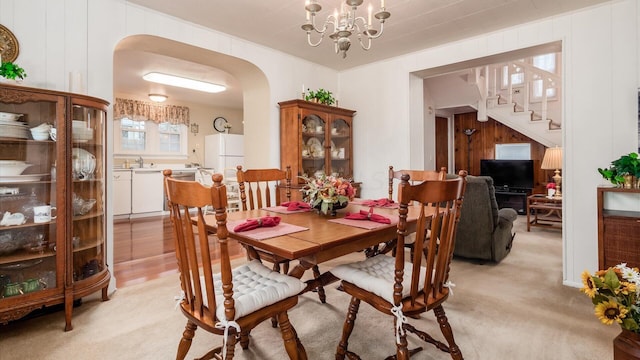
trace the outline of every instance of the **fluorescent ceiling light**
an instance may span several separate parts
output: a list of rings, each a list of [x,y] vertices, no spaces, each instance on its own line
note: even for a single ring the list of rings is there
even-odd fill
[[[166,95],[158,94],[149,94],[148,96],[150,100],[154,101],[155,102],[162,102],[166,101],[168,97]]]
[[[201,81],[160,73],[152,72],[143,76],[144,80],[172,86],[181,87],[205,92],[214,93],[225,91],[227,87],[220,85]]]

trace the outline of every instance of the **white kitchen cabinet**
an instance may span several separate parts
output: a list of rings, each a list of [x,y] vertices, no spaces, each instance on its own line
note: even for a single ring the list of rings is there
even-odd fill
[[[131,211],[133,214],[153,212],[162,212],[164,203],[163,178],[162,170],[159,169],[155,170],[134,170],[132,172],[131,201]]]
[[[113,176],[114,186],[113,184],[114,194],[113,198],[114,202],[114,207],[113,211],[114,215],[123,215],[130,214],[132,209],[131,206],[132,174],[131,170],[117,170],[113,172]]]

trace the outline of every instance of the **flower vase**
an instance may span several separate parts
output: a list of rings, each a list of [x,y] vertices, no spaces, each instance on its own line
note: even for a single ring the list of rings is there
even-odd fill
[[[347,207],[348,203],[349,202],[345,202],[342,204],[335,202],[337,203],[333,203],[332,209],[328,210],[328,213],[324,215],[337,216],[337,210],[342,209]],[[322,203],[320,203],[314,207],[317,211],[320,214],[324,214],[321,209]]]
[[[622,332],[613,340],[614,356],[614,360],[640,360],[640,333],[636,333],[622,328]]]

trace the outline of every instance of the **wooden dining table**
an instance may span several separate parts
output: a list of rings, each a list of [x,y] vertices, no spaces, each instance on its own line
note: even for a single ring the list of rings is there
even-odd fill
[[[289,271],[289,275],[299,278],[303,276],[304,272],[313,266],[349,254],[367,249],[389,241],[396,238],[398,215],[398,208],[373,207],[373,213],[387,217],[391,220],[390,224],[373,223],[368,220],[353,220],[349,222],[358,226],[340,223],[335,221],[343,221],[346,213],[356,213],[362,210],[369,211],[370,207],[363,205],[360,200],[349,204],[346,208],[338,211],[336,216],[321,215],[314,210],[305,212],[282,212],[277,207],[233,212],[227,213],[227,226],[229,230],[229,237],[238,241],[249,248],[253,248],[269,252],[286,259],[293,260],[299,260],[299,264]],[[256,239],[253,235],[255,231],[233,232],[233,225],[247,220],[260,218],[266,216],[278,216],[282,220],[278,226],[291,226],[305,228],[301,230],[263,239]],[[325,285],[337,280],[333,275],[327,272],[319,278],[307,281],[306,291],[316,288],[320,284]],[[419,206],[409,206],[409,211],[407,217],[407,226],[409,231],[414,227],[420,210]],[[213,215],[206,215],[205,220],[210,231],[214,234],[216,221]],[[432,217],[434,209],[426,208],[427,215]]]

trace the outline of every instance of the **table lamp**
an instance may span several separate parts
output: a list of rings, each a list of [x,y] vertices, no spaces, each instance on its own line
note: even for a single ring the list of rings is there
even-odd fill
[[[556,185],[556,190],[554,194],[554,198],[559,199],[561,198],[561,191],[560,191],[562,179],[560,175],[560,170],[562,167],[562,147],[546,148],[545,152],[541,167],[541,169],[546,170],[555,170],[555,175],[552,177]]]

